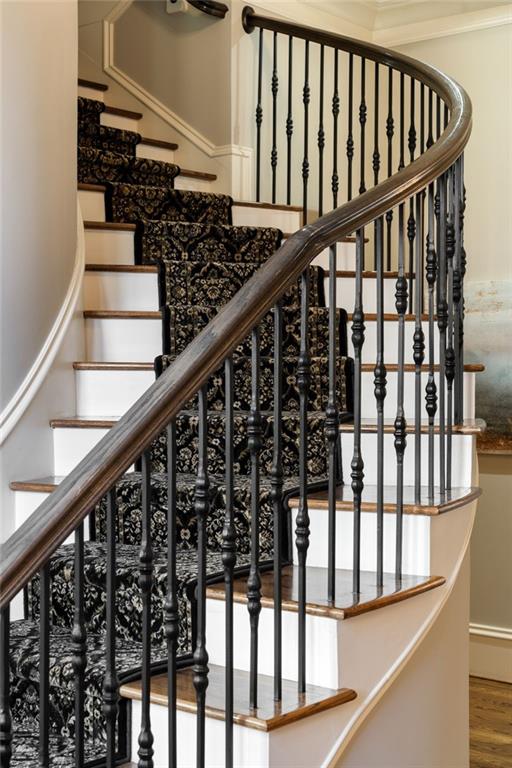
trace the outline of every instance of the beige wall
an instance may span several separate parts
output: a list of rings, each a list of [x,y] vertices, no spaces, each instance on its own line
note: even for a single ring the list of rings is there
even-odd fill
[[[76,2],[53,2],[40,1],[36,2],[1,2],[2,100],[1,161],[2,167],[2,200],[0,341],[3,361],[0,382],[0,408],[4,407],[17,391],[42,347],[65,297],[73,269],[76,239],[76,115],[77,27]]]

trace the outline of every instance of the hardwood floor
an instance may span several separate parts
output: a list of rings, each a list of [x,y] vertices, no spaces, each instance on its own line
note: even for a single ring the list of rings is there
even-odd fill
[[[474,677],[470,677],[470,768],[512,768],[512,684],[508,684]]]

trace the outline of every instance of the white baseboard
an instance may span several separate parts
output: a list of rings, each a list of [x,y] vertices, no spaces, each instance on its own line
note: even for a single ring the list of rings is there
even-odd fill
[[[470,636],[470,674],[476,676],[505,682],[512,683],[512,628],[500,627],[471,623],[469,628]]]

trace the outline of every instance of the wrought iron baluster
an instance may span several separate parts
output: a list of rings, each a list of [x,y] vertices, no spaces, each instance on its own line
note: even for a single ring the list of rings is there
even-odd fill
[[[420,86],[420,154],[422,155],[425,151],[425,84],[422,82]]]
[[[248,419],[248,443],[251,459],[251,558],[249,574],[247,584],[247,602],[250,619],[250,708],[256,708],[258,700],[258,640],[259,618],[261,610],[261,582],[259,562],[260,543],[259,538],[259,507],[260,485],[260,453],[262,446],[262,418],[260,410],[260,335],[259,328],[255,327],[252,332],[251,359],[251,407]]]
[[[352,341],[354,353],[354,434],[353,455],[351,463],[351,486],[353,494],[354,514],[353,555],[353,592],[357,595],[360,591],[361,555],[361,502],[364,485],[364,462],[361,450],[361,427],[362,353],[365,337],[365,322],[363,304],[363,290],[362,286],[363,276],[364,250],[364,229],[359,229],[356,234],[356,256],[355,301],[352,324]]]
[[[271,494],[273,510],[274,533],[273,537],[274,593],[274,700],[279,701],[282,696],[282,584],[281,580],[283,536],[283,484],[282,443],[282,392],[283,388],[282,375],[282,330],[283,318],[282,303],[278,302],[274,308],[274,418],[273,441],[273,459],[271,477]]]
[[[383,220],[381,216],[376,222],[375,235],[376,267],[377,309],[377,350],[376,363],[374,371],[374,391],[377,407],[377,586],[382,588],[383,582],[384,523],[384,402],[386,395],[386,369],[384,361],[384,283],[383,260]]]
[[[365,140],[367,116],[367,108],[365,96],[366,88],[366,61],[364,57],[361,58],[361,99],[359,109],[360,137],[360,177],[359,194],[366,192],[365,171]]]
[[[461,351],[462,327],[462,308],[461,304],[462,294],[462,227],[463,223],[462,198],[462,157],[457,160],[455,167],[455,254],[453,280],[454,326],[455,372],[455,389],[454,424],[461,424],[463,419],[463,379],[464,369]]]
[[[453,384],[455,376],[455,356],[453,339],[454,321],[453,289],[454,277],[455,234],[454,201],[455,192],[454,187],[454,166],[447,172],[448,188],[447,203],[448,207],[446,229],[446,258],[447,280],[447,335],[446,358],[446,374],[447,392],[446,415],[447,426],[446,433],[446,489],[451,491],[452,467],[453,405]]]
[[[276,204],[276,188],[278,153],[277,148],[277,100],[279,84],[277,65],[277,32],[273,33],[273,66],[271,82],[272,102],[272,142],[271,159],[272,181],[272,203]]]
[[[439,454],[439,482],[440,492],[443,497],[446,490],[445,446],[446,430],[445,380],[446,374],[446,340],[448,317],[448,310],[446,296],[447,264],[446,260],[447,206],[447,183],[446,174],[442,174],[438,181],[439,206],[438,223],[438,268],[437,291],[437,319],[439,334]]]
[[[297,372],[297,381],[299,392],[299,420],[300,424],[299,447],[299,491],[300,497],[295,530],[298,562],[298,685],[299,693],[304,693],[306,686],[306,561],[309,544],[310,524],[307,494],[308,410],[308,402],[310,375],[309,341],[308,334],[309,299],[309,270],[302,272],[301,281],[300,338],[300,351]]]
[[[13,737],[12,728],[12,721],[9,696],[10,692],[9,667],[10,639],[10,609],[9,606],[0,611],[0,764],[1,768],[9,768],[12,754],[12,741]]]
[[[441,135],[441,97],[436,93],[436,139],[439,139]]]
[[[106,662],[102,693],[103,697],[103,712],[105,717],[107,738],[106,749],[106,762],[107,768],[114,768],[116,753],[116,725],[119,708],[119,682],[116,667],[116,526],[116,492],[114,487],[107,495],[106,537],[107,560],[106,569]]]
[[[177,646],[179,635],[179,609],[177,595],[176,551],[177,540],[176,519],[176,500],[177,496],[176,483],[177,462],[176,445],[176,426],[174,421],[167,426],[167,490],[168,494],[167,505],[167,587],[165,606],[165,631],[167,646],[168,717],[168,752],[169,768],[177,768],[177,728],[176,705],[177,688],[176,667]]]
[[[138,741],[138,768],[153,768],[153,747],[154,739],[151,727],[150,707],[151,685],[151,598],[153,579],[153,554],[151,538],[151,465],[150,450],[145,450],[142,456],[142,479],[141,483],[142,495],[142,522],[141,545],[139,556],[139,585],[142,602],[142,651],[141,674],[141,723]]]
[[[319,169],[318,174],[319,182],[319,216],[323,216],[323,189],[324,167],[324,152],[325,142],[324,117],[324,70],[325,56],[324,45],[320,45],[320,68],[319,99],[319,124],[317,137],[317,141],[319,156]]]
[[[436,241],[435,237],[434,184],[431,183],[428,190],[428,226],[426,272],[426,277],[428,288],[429,361],[429,368],[425,399],[428,418],[428,487],[429,501],[433,504],[434,492],[434,425],[437,408],[437,386],[435,380],[434,350],[435,346],[434,333],[434,295],[437,273],[437,257],[435,245]]]
[[[408,266],[409,278],[409,312],[413,313],[413,301],[417,292],[413,274],[414,270],[414,249],[416,234],[416,223],[414,215],[414,202],[412,197],[410,200],[410,209],[407,227],[407,232],[409,244],[409,262]],[[408,135],[408,145],[410,161],[412,163],[415,157],[416,141],[415,114],[415,81],[411,77],[410,84],[410,125]]]
[[[423,243],[422,210],[422,191],[416,195],[416,221],[417,225],[416,248],[415,314],[415,327],[413,339],[413,356],[415,367],[415,500],[420,504],[421,490],[421,449],[422,431],[421,427],[422,403],[422,389],[421,376],[425,350],[424,335],[422,324],[423,292],[423,274],[422,265]]]
[[[403,497],[404,475],[404,458],[407,442],[407,425],[404,407],[404,369],[405,347],[405,316],[408,304],[408,297],[407,280],[405,276],[404,251],[404,205],[400,204],[398,214],[398,274],[395,292],[395,304],[398,317],[398,360],[397,383],[397,411],[394,426],[394,442],[396,454],[397,466],[396,501],[396,552],[395,575],[398,582],[402,577],[403,547]]]
[[[390,66],[388,69],[388,113],[386,123],[387,151],[387,174],[389,178],[392,174],[394,128],[393,107],[393,70]],[[392,233],[393,211],[391,210],[386,213],[386,269],[390,272],[392,263]]]
[[[39,691],[40,695],[39,706],[39,748],[38,755],[40,768],[49,768],[49,740],[50,718],[49,662],[50,640],[50,578],[49,565],[47,564],[40,570],[40,617],[39,640]]]
[[[197,601],[196,629],[196,643],[193,655],[193,682],[196,693],[197,714],[196,719],[196,762],[197,768],[205,768],[205,750],[206,692],[208,685],[208,654],[206,646],[206,600],[207,540],[206,525],[209,507],[209,486],[207,456],[207,389],[205,385],[199,390],[198,409],[199,423],[198,446],[198,462],[195,491],[194,508],[197,521],[198,553],[198,569],[196,597]]]
[[[303,223],[307,225],[308,213],[308,192],[309,170],[309,110],[310,96],[309,73],[309,41],[305,40],[305,45],[304,79],[303,94],[304,118],[304,151],[302,167],[303,193]]]
[[[352,200],[352,185],[354,148],[353,127],[353,64],[354,60],[352,52],[349,54],[348,75],[348,132],[346,145],[347,165],[347,199]]]
[[[338,124],[340,109],[339,84],[339,51],[335,48],[333,52],[334,60],[334,85],[332,101],[333,129],[333,165],[331,182],[331,186],[333,198],[333,210],[338,206],[339,181],[338,166]]]
[[[329,388],[325,427],[328,450],[328,595],[329,601],[334,602],[335,596],[336,540],[336,492],[338,475],[339,423],[337,402],[338,384],[337,378],[338,362],[337,356],[338,344],[337,323],[336,258],[337,254],[336,245],[332,245],[329,252]]]
[[[263,29],[260,27],[259,39],[258,66],[257,104],[255,117],[256,125],[256,201],[261,201],[261,131],[263,119],[262,94],[262,79],[263,57]]]
[[[398,171],[402,170],[405,166],[405,133],[404,92],[405,84],[404,75],[401,71],[400,76],[399,103],[400,140],[400,147]]]
[[[426,143],[427,149],[431,147],[434,142],[433,135],[433,91],[429,87],[428,96],[428,134]]]
[[[287,205],[291,205],[291,172],[292,152],[293,122],[293,37],[289,35],[288,42],[288,100],[286,124],[287,148]]]
[[[74,758],[75,768],[82,768],[84,761],[84,685],[86,662],[86,635],[83,604],[84,598],[84,531],[82,522],[75,531],[74,542],[74,619],[72,631],[72,664],[75,678],[74,683],[75,730],[74,739],[75,753]]]
[[[379,136],[379,65],[376,61],[375,66],[374,104],[374,149],[372,159],[372,167],[374,175],[374,186],[378,184],[380,165]]]
[[[225,658],[225,686],[226,692],[225,711],[226,733],[225,731],[226,768],[233,768],[233,727],[234,705],[234,642],[233,619],[233,575],[236,564],[236,533],[234,521],[234,453],[233,449],[234,443],[234,383],[233,360],[230,356],[225,362],[225,410],[226,416],[225,439],[225,464],[226,504],[224,524],[222,538],[222,557],[224,569],[225,593],[225,635],[226,639]]]

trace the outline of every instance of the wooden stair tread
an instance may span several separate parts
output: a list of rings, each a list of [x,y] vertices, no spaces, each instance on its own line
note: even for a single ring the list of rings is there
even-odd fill
[[[83,313],[84,318],[95,319],[141,319],[146,320],[161,319],[161,311],[127,310],[85,310]]]
[[[234,205],[237,206],[266,209],[273,210],[290,211],[297,212],[302,212],[303,208],[300,206],[296,206],[281,204],[275,204],[262,202],[244,201],[234,201]]]
[[[464,372],[471,373],[476,373],[485,371],[485,364],[464,364]],[[369,363],[362,363],[361,368],[362,372],[370,372],[374,374],[375,364]],[[386,363],[386,369],[387,373],[399,371],[399,367],[397,363]],[[406,363],[403,367],[405,372],[415,372],[416,368],[415,363]],[[428,372],[429,368],[428,363],[421,366],[421,372]],[[437,372],[440,370],[440,366],[436,363],[434,366],[434,371]]]
[[[125,231],[136,232],[136,224],[132,223],[118,222],[107,222],[86,220],[88,221],[84,221],[84,230],[97,230],[120,231]]]
[[[382,588],[377,588],[375,571],[361,571],[361,590],[357,599],[353,592],[353,573],[351,569],[336,569],[335,596],[334,604],[329,601],[327,595],[327,580],[328,572],[326,568],[306,567],[306,612],[311,615],[343,620],[400,602],[443,585],[445,581],[444,577],[433,576],[429,577],[409,575],[403,576],[401,584],[398,585],[394,574],[384,574],[384,584]],[[298,567],[290,565],[283,568],[281,580],[283,610],[298,612]],[[274,571],[266,571],[261,574],[261,607],[273,608]],[[234,601],[245,604],[247,600],[247,576],[234,580]],[[207,587],[207,597],[220,600],[225,600],[225,586],[223,582]]]
[[[82,191],[99,192],[104,193],[106,190],[106,186],[104,185],[93,183],[88,183],[78,182],[77,187],[78,191]]]
[[[158,269],[157,265],[153,264],[86,264],[85,271],[90,272],[111,272],[122,273],[151,274],[158,274]]]
[[[75,361],[73,365],[74,370],[91,371],[113,370],[128,371],[154,371],[154,364],[151,362],[106,362],[100,361],[96,362],[92,361]]]
[[[471,435],[475,435],[485,431],[486,427],[485,421],[481,419],[465,419],[462,424],[452,426],[453,433]],[[377,433],[377,419],[361,419],[361,431],[364,433]],[[384,419],[384,433],[394,434],[394,419]],[[341,432],[354,432],[354,423],[342,422],[339,427]],[[429,430],[428,421],[422,419],[421,426],[421,430],[425,435]],[[411,418],[408,433],[409,437],[414,429],[414,420]],[[439,424],[434,424],[434,433],[439,434]]]
[[[352,270],[336,270],[336,276],[342,278],[356,278],[356,272]],[[388,271],[383,273],[383,277],[386,279],[398,279],[398,272],[394,271]],[[377,272],[370,270],[366,270],[362,272],[362,277],[372,279],[376,278]],[[415,274],[406,273],[405,276],[408,280],[410,277],[415,278]],[[356,242],[353,238],[350,242]],[[342,242],[348,242],[346,241],[339,241]]]
[[[63,478],[62,476],[57,476],[51,475],[33,480],[15,481],[11,481],[9,485],[10,489],[15,491],[46,493],[50,493],[54,491]]]
[[[109,105],[105,105],[104,113],[128,118],[139,121],[138,120],[142,119],[143,115],[142,113],[122,108]]]
[[[190,178],[194,178],[207,181],[214,181],[218,178],[216,174],[186,169],[180,167],[180,171],[179,175]]]
[[[258,675],[258,696],[259,704],[256,710],[249,708],[249,673],[234,669],[234,722],[239,725],[258,730],[268,732],[350,701],[356,698],[357,694],[351,689],[334,690],[317,686],[308,685],[305,694],[299,694],[297,683],[289,680],[282,680],[282,699],[279,703],[273,700],[273,677],[265,675]],[[218,720],[225,720],[225,668],[217,665],[209,665],[208,686],[206,692],[206,716]],[[177,671],[177,710],[196,713],[196,694],[193,682],[194,672],[192,666]],[[151,703],[168,706],[167,674],[151,677]],[[124,698],[141,700],[142,686],[140,680],[121,685],[120,693]]]
[[[404,506],[404,514],[415,515],[434,516],[446,513],[452,510],[465,505],[476,499],[482,494],[479,487],[453,488],[441,496],[438,486],[434,490],[434,494],[431,499],[427,487],[421,487],[419,499],[417,501],[414,486],[404,486],[403,490]],[[336,510],[341,511],[353,511],[353,492],[350,484],[338,486],[336,490]],[[377,512],[377,485],[365,485],[363,490],[361,508],[362,512]],[[312,509],[328,510],[328,493],[326,489],[321,491],[313,491],[308,494],[308,505]],[[384,486],[383,493],[384,513],[396,514],[396,486]],[[294,497],[289,500],[289,507],[294,509],[299,507],[299,497]]]
[[[106,84],[97,82],[82,78],[78,78],[78,86],[84,87],[90,89],[104,92],[108,90],[109,86]]]
[[[394,313],[383,313],[383,320],[387,322],[398,322],[399,318],[398,314]],[[373,322],[377,320],[377,313],[365,313],[364,316],[365,322]],[[405,321],[412,322],[416,320],[415,314],[405,314],[404,317]],[[421,319],[424,323],[429,320],[428,314],[424,313],[421,315]],[[348,316],[348,320],[351,321],[353,320],[353,315],[351,312]],[[437,316],[435,316],[434,320],[437,320]]]
[[[158,147],[174,151],[178,149],[178,144],[164,140],[141,136],[141,144]]]

